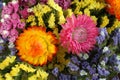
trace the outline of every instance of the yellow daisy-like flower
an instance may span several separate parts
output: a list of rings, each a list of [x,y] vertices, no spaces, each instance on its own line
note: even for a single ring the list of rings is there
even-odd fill
[[[57,50],[56,45],[57,41],[56,37],[51,33],[53,32],[48,31],[50,32],[46,32],[46,29],[44,27],[40,26],[41,27],[34,26],[32,27],[31,27],[26,30],[24,30],[24,32],[20,34],[20,35],[16,41],[16,47],[18,50],[19,51],[18,54],[22,60],[26,61],[31,64],[36,65],[41,65],[41,66],[47,63],[47,61],[51,61],[53,56],[54,55],[55,55]]]

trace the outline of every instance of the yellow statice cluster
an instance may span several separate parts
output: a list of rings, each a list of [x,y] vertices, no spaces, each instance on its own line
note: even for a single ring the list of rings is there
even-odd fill
[[[99,10],[103,9],[105,7],[105,3],[96,2],[98,1],[96,0],[84,0],[78,1],[80,0],[75,0],[71,3],[76,5],[76,7],[74,11],[75,14],[81,14],[81,11],[79,10],[86,8],[88,9],[86,10],[93,10],[91,9]]]
[[[114,24],[109,28],[107,30],[109,34],[117,28],[120,27],[120,21],[117,19],[115,19]]]
[[[60,25],[64,23],[65,21],[64,11],[62,9],[59,5],[54,2],[54,0],[48,0],[47,5],[45,4],[41,4],[39,3],[31,8],[34,14],[35,15],[31,15],[27,18],[26,22],[31,24],[29,25],[32,26],[37,25],[40,26],[45,26],[53,29],[54,28],[56,27],[56,23]],[[70,16],[72,14],[72,10],[68,10],[65,12],[69,13]]]
[[[44,71],[40,69],[38,69],[35,74],[34,74],[27,79],[30,80],[47,80],[48,75],[49,74]]]
[[[16,57],[17,56],[7,56],[4,61],[0,63],[0,70],[2,70],[6,68],[8,66],[15,61]]]
[[[31,26],[35,26],[36,24],[35,20],[35,16],[33,15],[28,16],[28,19],[26,21],[28,24],[29,22]]]
[[[14,66],[12,68],[10,72],[11,73],[7,73],[4,75],[8,75],[5,77],[11,77],[18,76],[20,71],[22,70],[28,73],[30,72],[33,73],[37,70],[33,68],[29,65],[27,65],[23,63],[19,64],[19,63]]]
[[[3,75],[0,74],[0,80],[4,80]]]
[[[55,16],[52,12],[50,15],[49,21],[48,19],[48,24],[50,28],[55,28]]]
[[[30,65],[23,63],[19,63],[17,64],[11,68],[11,71],[2,76],[0,73],[0,80],[14,80],[14,77],[19,75],[19,74],[21,70],[26,72],[27,73],[33,73],[33,75],[32,76],[28,76],[28,80],[47,80],[48,75],[49,74],[45,72],[42,68],[38,68],[37,70],[37,68],[35,69],[30,66]],[[5,78],[3,78],[4,75]]]
[[[43,19],[43,15],[46,14],[46,13],[51,11],[51,8],[47,5],[42,4],[38,4],[31,9],[33,9],[33,13],[34,13],[38,20],[38,26],[45,26],[44,20]]]
[[[59,64],[55,64],[55,67],[59,67],[57,68],[61,71],[63,71],[65,67],[68,63],[70,60],[69,59],[65,59],[66,54],[65,53],[67,50],[60,46],[59,45],[59,50],[56,56],[57,58],[57,63],[61,63]]]
[[[60,72],[64,70],[67,64],[70,62],[70,58],[65,59],[67,58],[65,58],[67,54],[68,53],[64,53],[68,51],[59,45],[59,47],[58,45],[59,49],[57,53],[56,58],[55,56],[51,63],[46,66],[45,64],[43,67],[45,70],[52,69],[53,69],[57,67],[58,68]]]
[[[102,28],[108,25],[109,24],[109,20],[107,16],[105,16],[107,15],[103,16],[101,21],[103,22],[100,24],[101,29]]]
[[[91,14],[91,10],[98,10],[99,11],[105,7],[105,3],[99,2],[96,1],[98,0],[84,0],[78,1],[80,0],[75,0],[72,2],[73,3],[71,4],[76,6],[74,10],[73,9],[74,13],[74,14],[78,15],[79,13],[80,15],[83,14],[90,16],[91,16],[91,17],[95,22],[96,23],[97,23],[97,19],[98,20],[96,16],[92,15]]]
[[[64,17],[62,8],[57,4],[53,1],[55,0],[48,0],[47,4],[49,5],[53,8],[58,11],[58,17],[59,21],[58,24],[63,24],[65,21],[65,17]]]

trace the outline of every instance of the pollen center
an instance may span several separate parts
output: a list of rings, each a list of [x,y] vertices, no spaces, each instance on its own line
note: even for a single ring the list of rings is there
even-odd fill
[[[77,29],[76,27],[72,33],[72,39],[78,41],[80,43],[86,41],[87,37],[87,33],[86,29],[81,27],[77,27]]]

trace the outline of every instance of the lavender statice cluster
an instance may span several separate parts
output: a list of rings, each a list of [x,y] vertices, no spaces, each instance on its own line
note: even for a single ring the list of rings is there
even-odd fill
[[[110,35],[108,35],[106,28],[100,28],[100,33],[98,37],[97,38],[97,44],[95,48],[87,54],[73,55],[71,56],[70,61],[66,67],[66,71],[62,72],[61,73],[57,67],[54,69],[53,70],[52,74],[56,76],[56,77],[59,76],[58,80],[115,80],[119,80],[119,76],[118,75],[120,72],[120,55],[118,55],[120,51],[119,50],[118,48],[120,48],[119,46],[120,34],[119,30],[120,30],[120,29],[117,29]],[[73,78],[74,76],[74,79]]]

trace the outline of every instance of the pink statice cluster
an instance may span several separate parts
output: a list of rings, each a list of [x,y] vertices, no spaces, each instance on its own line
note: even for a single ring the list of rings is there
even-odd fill
[[[20,9],[19,10],[20,16],[25,19],[29,17],[28,16],[32,13],[28,11],[29,7],[30,7],[36,4],[37,1],[35,0],[19,0]]]
[[[70,7],[71,1],[72,0],[54,0],[58,5],[59,3],[59,7],[60,6],[64,9],[68,9]]]
[[[72,17],[67,18],[67,22],[66,23],[62,25],[62,29],[60,33],[60,41],[62,46],[68,49],[68,52],[72,52],[74,54],[84,53],[88,52],[87,53],[91,50],[92,50],[96,42],[96,38],[98,35],[98,27],[97,29],[95,22],[91,19],[92,18],[86,15],[78,15],[77,17],[74,15],[72,15]]]
[[[1,17],[1,23],[2,21],[0,28],[0,34],[1,34],[3,38],[7,38],[10,42],[14,42],[18,36],[18,31],[16,30],[23,29],[25,25],[25,24],[23,21],[22,23],[19,14],[18,16],[19,9],[19,5],[18,1],[13,1],[11,2],[10,2],[6,5],[3,6]]]
[[[48,1],[49,0],[40,0],[40,3],[46,4]]]

